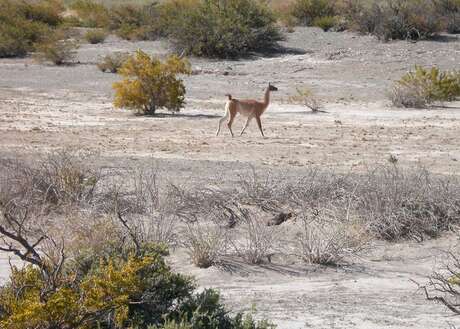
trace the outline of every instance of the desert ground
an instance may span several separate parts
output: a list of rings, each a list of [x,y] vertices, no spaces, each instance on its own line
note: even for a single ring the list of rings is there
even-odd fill
[[[177,114],[161,112],[155,117],[136,116],[129,111],[114,109],[112,83],[119,79],[118,75],[100,72],[95,65],[99,58],[115,51],[133,51],[139,48],[153,55],[164,56],[169,50],[167,42],[130,42],[111,37],[101,45],[84,44],[79,48],[75,65],[55,66],[39,64],[29,57],[20,59],[0,59],[0,156],[6,158],[17,154],[30,159],[50,151],[63,148],[83,149],[99,155],[101,166],[118,168],[141,164],[157,166],[165,179],[192,185],[231,185],[239,176],[254,168],[258,172],[295,181],[306,169],[314,167],[339,172],[359,172],[387,162],[392,154],[404,168],[422,166],[438,174],[460,174],[460,102],[447,103],[428,110],[396,109],[386,97],[392,83],[416,64],[428,66],[436,65],[443,69],[460,69],[460,36],[444,35],[435,40],[412,43],[404,41],[383,43],[372,37],[346,32],[325,32],[316,28],[296,28],[282,44],[284,51],[269,55],[254,54],[251,58],[234,61],[221,61],[190,58],[194,75],[183,77],[187,90],[186,107]],[[256,315],[274,321],[280,329],[317,328],[448,328],[460,322],[440,305],[428,303],[412,281],[421,281],[444,261],[444,251],[457,248],[458,236],[450,232],[439,239],[420,242],[375,242],[368,252],[353,260],[346,266],[335,268],[311,266],[274,259],[271,264],[256,266],[237,264],[232,271],[217,267],[198,269],[191,264],[182,249],[174,250],[169,260],[175,270],[196,276],[198,286],[218,288],[226,302],[233,310],[246,310],[254,304]],[[262,118],[266,138],[262,138],[254,121],[242,137],[232,138],[224,125],[220,136],[215,136],[218,119],[224,114],[225,94],[230,93],[236,98],[261,98],[269,81],[280,89],[272,94],[271,105]],[[310,87],[323,103],[323,112],[314,113],[301,105],[291,104],[288,97],[294,95],[297,87]],[[0,254],[0,281],[8,276],[7,254]],[[236,134],[244,123],[240,118],[233,127]]]

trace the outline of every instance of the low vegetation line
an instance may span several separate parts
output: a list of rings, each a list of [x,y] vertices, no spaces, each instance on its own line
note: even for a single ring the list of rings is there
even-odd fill
[[[437,176],[423,169],[405,170],[393,163],[367,172],[346,175],[311,169],[294,182],[249,172],[234,186],[226,189],[180,186],[163,182],[156,172],[145,166],[119,171],[110,171],[87,165],[98,161],[92,154],[59,151],[30,164],[19,159],[1,160],[0,168],[0,251],[19,257],[27,266],[22,268],[12,267],[10,279],[0,290],[0,325],[6,328],[84,328],[100,326],[107,328],[274,328],[269,321],[255,321],[251,315],[230,315],[219,300],[219,296],[213,289],[197,293],[192,279],[173,272],[164,259],[170,249],[185,248],[193,264],[204,268],[222,264],[231,257],[254,265],[271,262],[274,256],[293,256],[303,263],[339,266],[367,249],[371,239],[399,240],[435,238],[444,232],[454,229],[460,223],[460,178],[456,176]],[[445,286],[458,282],[457,277],[436,276]],[[284,237],[287,226],[296,234],[294,239]]]
[[[365,34],[371,34],[382,40],[410,40],[429,39],[442,32],[460,33],[460,2],[456,0],[409,0],[405,1],[383,0],[292,0],[288,1],[216,0],[170,0],[144,5],[129,3],[107,6],[100,2],[89,0],[75,0],[65,4],[60,0],[0,0],[0,57],[11,57],[24,56],[31,52],[42,53],[41,58],[59,65],[72,61],[71,49],[77,46],[69,42],[84,41],[95,44],[103,42],[109,32],[128,40],[152,40],[166,37],[180,54],[217,58],[235,58],[247,56],[255,52],[272,52],[280,49],[278,42],[284,39],[284,31],[291,32],[296,25],[318,26],[326,31],[340,31],[349,30]],[[91,29],[82,37],[77,37],[71,32],[76,26]]]

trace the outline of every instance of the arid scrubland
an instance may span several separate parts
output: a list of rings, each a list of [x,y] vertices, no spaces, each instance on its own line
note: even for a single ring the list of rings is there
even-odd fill
[[[281,1],[217,0],[116,1],[0,0],[0,329],[105,328],[224,329],[307,328],[452,328],[460,326],[459,292],[460,152],[460,39],[460,2],[456,0],[303,0]],[[228,98],[261,100],[269,83],[275,85],[262,120],[266,137],[261,138],[254,120],[242,136],[232,138],[226,127],[214,136]],[[235,126],[245,122],[237,116]]]

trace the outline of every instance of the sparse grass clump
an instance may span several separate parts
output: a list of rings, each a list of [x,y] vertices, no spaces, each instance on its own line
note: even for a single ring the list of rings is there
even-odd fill
[[[184,105],[185,87],[182,80],[177,77],[178,74],[190,74],[190,65],[187,60],[181,59],[176,56],[171,56],[164,62],[151,57],[139,49],[136,54],[128,58],[124,63],[118,73],[124,77],[124,80],[114,83],[115,95],[114,105],[119,108],[125,107],[134,110],[138,113],[145,114],[154,114],[157,108],[165,108],[176,113]]]
[[[103,72],[117,73],[119,69],[123,66],[124,62],[128,59],[129,55],[129,53],[121,52],[115,52],[115,53],[107,55],[102,58],[102,60],[97,63],[97,67]]]
[[[400,80],[396,82],[391,91],[390,97],[394,105],[398,107],[405,107],[424,108],[435,102],[452,101],[460,96],[460,73],[455,71],[442,71],[435,67],[429,69],[418,66],[416,66],[414,71],[409,72],[403,76]]]
[[[167,35],[172,39],[177,51],[193,55],[206,57],[233,58],[243,56],[255,51],[265,51],[273,49],[283,37],[275,23],[275,17],[267,5],[259,1],[239,0],[220,1],[216,0],[207,1],[201,0],[190,1],[182,0],[173,0],[162,6],[162,17],[165,21],[164,27]]]
[[[105,31],[101,30],[91,30],[85,33],[85,38],[88,42],[92,44],[96,44],[103,43],[105,40],[107,36],[107,34]]]

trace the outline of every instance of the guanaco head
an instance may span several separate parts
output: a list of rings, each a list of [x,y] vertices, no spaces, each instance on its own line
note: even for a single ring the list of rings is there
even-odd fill
[[[268,87],[269,91],[278,91],[278,88],[274,86],[270,83],[269,83]]]

